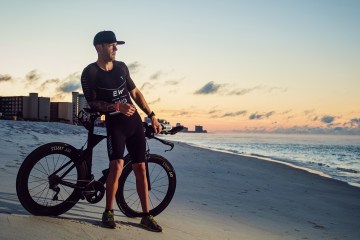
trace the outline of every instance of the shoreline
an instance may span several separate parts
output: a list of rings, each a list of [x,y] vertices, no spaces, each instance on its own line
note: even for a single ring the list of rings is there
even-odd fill
[[[323,171],[318,170],[305,166],[296,165],[296,163],[287,162],[286,160],[282,160],[276,159],[272,157],[264,156],[256,154],[251,154],[237,153],[232,151],[207,147],[199,145],[193,143],[189,143],[175,140],[168,140],[170,141],[178,143],[186,144],[189,146],[195,147],[208,150],[211,151],[224,153],[231,154],[233,155],[246,157],[260,159],[266,161],[282,164],[290,167],[306,171],[310,173],[318,175],[324,177],[333,179],[347,184],[355,187],[360,188],[360,183],[356,183],[350,182],[335,178],[332,176],[328,174]]]

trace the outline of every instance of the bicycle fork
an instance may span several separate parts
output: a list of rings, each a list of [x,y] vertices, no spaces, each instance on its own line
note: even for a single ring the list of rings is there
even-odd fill
[[[145,161],[146,175],[148,186],[148,191],[151,191],[151,187],[150,176],[148,166],[148,161]]]

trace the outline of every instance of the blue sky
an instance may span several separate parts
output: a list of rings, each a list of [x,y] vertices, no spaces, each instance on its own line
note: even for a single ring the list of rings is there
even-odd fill
[[[322,128],[327,129],[358,128],[357,121],[360,117],[360,78],[360,1],[314,0],[310,1],[160,1],[8,1],[0,0],[2,11],[0,18],[1,37],[0,42],[0,95],[27,95],[31,90],[57,100],[70,101],[71,91],[80,90],[79,79],[82,69],[88,64],[96,60],[96,53],[92,44],[93,35],[102,30],[113,30],[119,38],[127,43],[119,47],[117,59],[128,63],[134,80],[156,112],[172,122],[180,121],[188,125],[201,124],[211,130],[268,130],[300,128],[305,129]],[[328,122],[320,119],[333,120]]]

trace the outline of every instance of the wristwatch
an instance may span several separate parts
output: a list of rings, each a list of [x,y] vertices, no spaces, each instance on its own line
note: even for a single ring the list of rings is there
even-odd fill
[[[147,117],[151,119],[154,115],[155,117],[155,113],[153,111],[148,115],[149,116]]]

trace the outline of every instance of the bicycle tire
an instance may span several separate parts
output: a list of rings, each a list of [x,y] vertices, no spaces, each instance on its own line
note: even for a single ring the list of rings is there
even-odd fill
[[[65,176],[67,181],[73,182],[75,184],[82,184],[86,178],[86,166],[84,162],[78,160],[77,150],[72,146],[65,143],[55,142],[42,145],[29,154],[23,162],[18,172],[16,182],[16,189],[18,198],[23,207],[29,212],[34,215],[56,216],[64,213],[73,207],[79,200],[81,195],[81,190],[58,184],[59,189],[58,200],[54,199],[55,191],[49,188],[50,185],[48,176],[62,166],[67,162],[71,161],[68,167],[59,172],[64,173],[67,168],[68,169],[75,164],[75,167]]]
[[[160,155],[151,154],[147,161],[148,161],[148,166],[151,186],[151,190],[149,192],[149,213],[154,216],[160,214],[170,203],[174,195],[176,188],[176,175],[173,167],[169,161]],[[143,216],[140,200],[136,190],[135,176],[130,163],[126,164],[119,180],[119,187],[116,196],[116,201],[119,208],[127,217],[139,217]]]

